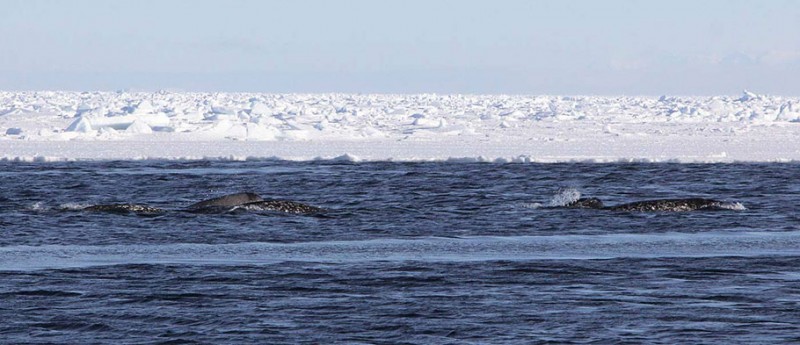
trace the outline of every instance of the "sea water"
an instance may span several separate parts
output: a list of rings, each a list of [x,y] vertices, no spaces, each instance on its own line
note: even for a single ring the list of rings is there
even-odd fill
[[[797,343],[800,339],[800,167],[796,164],[669,164],[639,163],[601,164],[371,163],[266,161],[239,162],[175,161],[37,163],[0,163],[0,339],[0,343],[359,343],[512,344],[559,343]],[[184,207],[203,199],[242,191],[324,207],[328,212],[309,216],[240,210],[207,214],[185,212]],[[600,198],[607,205],[650,199],[701,197],[722,200],[742,207],[713,211],[638,213],[556,207],[579,196]],[[149,215],[82,212],[82,207],[108,203],[139,203],[166,209],[163,214]]]

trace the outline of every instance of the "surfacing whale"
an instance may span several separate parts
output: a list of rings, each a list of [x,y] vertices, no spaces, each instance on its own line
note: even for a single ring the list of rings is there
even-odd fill
[[[632,212],[677,212],[707,210],[730,210],[743,208],[742,204],[725,202],[713,199],[699,198],[663,199],[648,200],[628,203],[612,206],[604,206],[602,202],[596,198],[580,198],[563,206],[569,208],[582,208]]]
[[[266,200],[254,193],[248,192],[225,195],[205,200],[195,203],[185,208],[184,211],[196,213],[219,213],[226,212],[237,209],[241,209],[253,211],[268,211],[281,212],[293,214],[316,214],[325,212],[325,209],[297,202],[286,200]],[[142,204],[99,204],[82,208],[83,211],[116,213],[121,214],[134,213],[138,215],[156,215],[166,212],[166,210]]]
[[[101,204],[99,205],[94,205],[83,208],[83,211],[116,213],[122,214],[133,213],[143,215],[154,215],[164,213],[165,210],[147,205],[137,204]]]
[[[313,214],[325,212],[325,209],[297,202],[285,200],[263,200],[261,201],[252,202],[241,205],[240,207],[247,210],[260,211],[272,211],[296,214]]]
[[[310,214],[323,213],[325,209],[293,201],[272,199],[266,200],[254,193],[245,192],[247,193],[239,193],[222,196],[202,201],[189,206],[187,209],[191,212],[212,212],[227,211],[233,209],[241,209],[253,211],[271,211],[295,214]]]
[[[207,208],[212,208],[219,207],[226,208],[238,206],[254,202],[262,201],[263,199],[258,194],[247,192],[242,193],[238,193],[226,195],[205,200],[198,202],[187,207],[188,210],[201,210]]]

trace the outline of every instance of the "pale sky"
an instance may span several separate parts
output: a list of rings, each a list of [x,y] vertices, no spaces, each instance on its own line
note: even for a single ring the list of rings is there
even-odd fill
[[[459,0],[338,0],[253,1],[171,0],[0,0],[0,90],[155,90],[289,92],[558,94],[573,95],[738,95],[744,88],[757,93],[800,96],[800,0],[666,0],[662,1],[608,0],[487,0],[481,1]]]

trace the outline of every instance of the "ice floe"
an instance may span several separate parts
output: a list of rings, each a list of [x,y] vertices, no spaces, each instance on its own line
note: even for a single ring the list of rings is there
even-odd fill
[[[607,161],[665,161],[700,162],[753,161],[800,161],[800,98],[761,95],[746,90],[741,96],[688,97],[611,97],[589,96],[323,94],[193,93],[185,92],[0,92],[0,159],[9,160],[130,159],[141,158],[174,159],[223,159],[227,157],[272,158],[302,160],[358,157],[357,161],[383,160],[422,161],[436,160],[510,162]]]

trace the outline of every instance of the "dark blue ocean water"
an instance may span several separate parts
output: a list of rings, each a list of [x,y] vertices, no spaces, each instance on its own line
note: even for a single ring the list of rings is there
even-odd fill
[[[230,343],[352,343],[375,344],[420,343],[444,344],[629,343],[791,344],[800,341],[800,164],[578,164],[354,163],[264,161],[232,162],[144,162],[0,163],[0,343],[131,343],[135,344]],[[742,203],[744,210],[668,213],[638,213],[541,207],[566,192],[601,198],[607,204],[659,198],[704,197]],[[304,216],[239,210],[213,214],[184,213],[181,209],[204,198],[249,190],[265,197],[294,200],[329,209],[324,215]],[[94,203],[145,203],[170,210],[156,217],[79,211]]]

